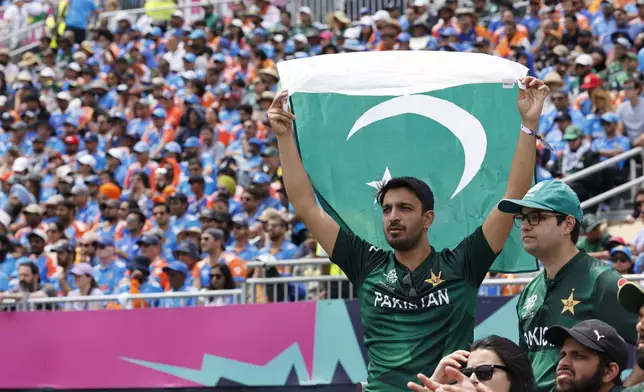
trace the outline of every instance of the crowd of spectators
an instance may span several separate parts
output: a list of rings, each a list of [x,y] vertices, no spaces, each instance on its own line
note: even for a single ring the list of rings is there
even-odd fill
[[[248,277],[319,273],[341,274],[335,267],[318,271],[283,268],[247,268],[247,261],[324,256],[289,204],[282,185],[278,146],[265,113],[279,86],[276,62],[332,53],[395,50],[431,50],[486,53],[520,62],[551,88],[538,131],[546,142],[537,150],[538,180],[566,176],[636,146],[644,146],[644,104],[641,99],[644,61],[644,1],[530,0],[525,11],[506,3],[444,1],[440,6],[425,0],[388,4],[379,10],[361,9],[359,18],[351,21],[342,10],[329,13],[323,25],[306,5],[293,14],[267,0],[232,2],[228,14],[206,5],[200,18],[187,21],[181,8],[167,13],[150,12],[138,21],[126,13],[90,21],[100,11],[92,0],[75,0],[65,7],[53,6],[52,24],[34,52],[25,52],[19,62],[11,60],[8,48],[0,48],[0,289],[4,298],[33,296],[76,296],[231,289]],[[620,257],[630,258],[635,269],[635,247],[597,233],[590,217],[581,246],[620,267]],[[571,183],[583,201],[627,179],[628,163],[621,162],[601,174]],[[196,305],[197,299],[165,299],[157,302],[134,301],[136,307]],[[483,286],[480,295],[514,295],[520,286]],[[305,298],[303,288],[294,284],[280,300]],[[234,301],[230,297],[201,300],[204,305],[221,305]],[[107,306],[98,302],[82,308]],[[19,0],[10,6],[26,6]]]

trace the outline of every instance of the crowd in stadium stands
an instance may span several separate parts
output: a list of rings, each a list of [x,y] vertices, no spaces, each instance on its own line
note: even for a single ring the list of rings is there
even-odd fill
[[[35,51],[25,53],[14,62],[7,47],[0,49],[0,289],[4,298],[31,296],[79,296],[121,293],[147,293],[231,289],[248,277],[312,273],[294,270],[246,268],[248,260],[280,260],[325,256],[289,204],[282,184],[278,147],[265,113],[279,88],[276,62],[342,52],[398,50],[429,50],[485,53],[520,62],[551,88],[538,130],[544,141],[537,150],[538,180],[566,176],[636,146],[644,146],[644,103],[641,98],[644,63],[644,1],[530,0],[526,10],[517,10],[507,3],[445,1],[440,7],[426,0],[389,4],[379,10],[362,9],[358,20],[350,20],[342,10],[329,13],[323,25],[307,6],[292,14],[266,0],[236,1],[224,17],[208,5],[199,19],[187,20],[180,9],[149,12],[137,21],[125,12],[89,23],[100,11],[93,0],[60,2],[49,11],[47,30]],[[584,232],[579,247],[612,263],[622,273],[644,270],[644,233],[628,241],[605,234],[602,222],[591,215],[584,220]],[[628,162],[621,162],[610,169],[570,184],[583,201],[627,180]],[[3,13],[4,24],[21,23],[40,3],[15,0]],[[195,305],[196,299],[165,299],[157,302],[135,301],[135,307]],[[519,285],[482,286],[480,295],[514,295],[521,289]],[[292,286],[282,300],[303,298],[302,287]],[[640,219],[639,207],[644,201],[643,193],[638,194],[633,221]],[[233,300],[218,296],[204,305],[223,305]],[[149,4],[163,7],[174,2],[156,1]],[[342,274],[336,268],[321,273]]]

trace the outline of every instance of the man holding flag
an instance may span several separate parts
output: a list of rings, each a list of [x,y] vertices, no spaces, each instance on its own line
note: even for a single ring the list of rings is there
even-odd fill
[[[293,122],[295,116],[285,109],[288,92],[282,91],[273,102],[268,112],[272,128],[277,135],[285,185],[289,199],[298,215],[331,258],[358,288],[366,344],[370,359],[367,391],[405,391],[407,382],[414,379],[419,372],[432,373],[442,357],[458,349],[465,349],[473,338],[475,307],[478,288],[495,259],[502,249],[512,227],[513,219],[495,208],[482,225],[453,249],[435,250],[429,243],[428,230],[434,221],[434,194],[426,183],[414,177],[394,178],[380,183],[377,198],[382,210],[383,228],[387,242],[395,251],[385,251],[374,246],[341,227],[317,202],[314,190],[302,163],[294,137]],[[525,88],[520,90],[517,102],[522,125],[511,168],[505,193],[505,198],[522,198],[532,184],[536,150],[533,130],[537,128],[544,101],[549,91],[542,81],[527,76],[521,81]]]

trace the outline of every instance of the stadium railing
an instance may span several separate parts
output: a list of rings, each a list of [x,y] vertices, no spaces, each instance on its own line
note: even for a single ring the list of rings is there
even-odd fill
[[[644,181],[644,176],[638,178],[637,173],[638,163],[636,159],[639,155],[640,162],[644,162],[644,148],[637,147],[610,158],[563,178],[562,181],[566,183],[570,183],[587,177],[595,174],[607,168],[615,166],[619,161],[629,160],[629,175],[630,181],[609,190],[599,195],[593,197],[581,203],[582,209],[586,209],[622,193],[630,190],[631,194],[631,200],[634,199],[640,184]]]
[[[81,305],[77,309],[85,309],[91,304],[99,303],[100,309],[132,309],[135,301],[145,301],[148,307],[164,307],[161,300],[176,299],[193,300],[186,305],[178,306],[206,306],[280,302],[294,302],[321,299],[357,299],[353,284],[343,275],[323,275],[321,276],[299,276],[256,278],[248,278],[239,288],[231,290],[217,290],[193,292],[168,292],[148,294],[131,294],[127,293],[112,295],[73,297],[31,298],[20,300],[5,299],[0,302],[0,311],[75,310],[74,304]],[[266,263],[258,262],[248,263],[258,267],[309,265],[323,266],[330,263],[328,259],[305,259]],[[527,285],[534,277],[518,277],[503,279],[496,278],[483,280],[482,285]],[[644,282],[644,274],[624,275],[629,281]],[[225,303],[212,301],[225,298]]]

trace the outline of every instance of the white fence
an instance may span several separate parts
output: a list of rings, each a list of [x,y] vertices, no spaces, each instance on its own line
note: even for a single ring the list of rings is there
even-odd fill
[[[59,310],[106,309],[131,309],[137,307],[215,306],[254,303],[289,302],[323,299],[357,299],[353,284],[344,276],[319,275],[318,276],[256,277],[247,279],[239,288],[232,290],[217,290],[193,292],[169,292],[149,294],[125,294],[79,297],[29,298],[18,300],[6,299],[0,302],[0,310],[9,311]],[[249,262],[247,266],[255,269],[286,268],[294,271],[305,266],[317,268],[331,264],[328,259],[302,259],[268,262]],[[481,285],[525,285],[532,280],[532,275],[508,279],[485,279]],[[644,275],[626,275],[627,280],[644,282]]]

